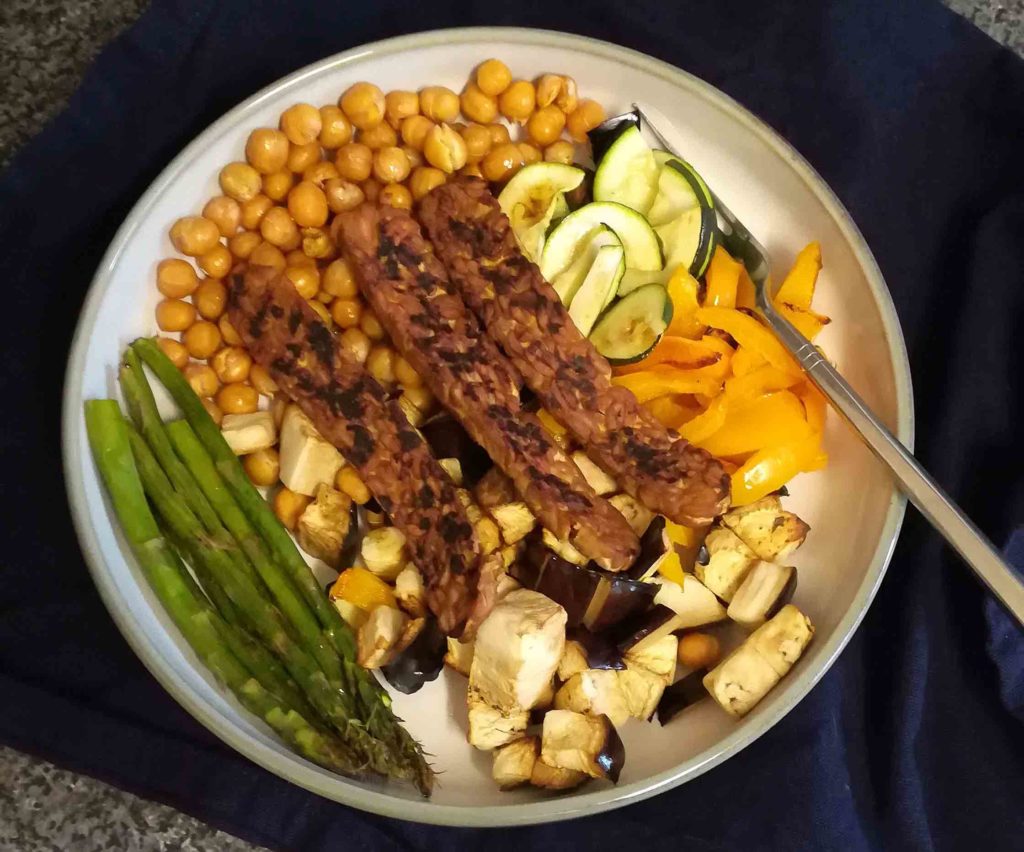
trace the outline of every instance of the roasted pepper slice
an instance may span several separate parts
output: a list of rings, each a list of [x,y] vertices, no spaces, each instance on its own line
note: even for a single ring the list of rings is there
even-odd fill
[[[397,608],[397,602],[391,589],[386,583],[366,568],[356,566],[349,568],[342,572],[330,590],[331,599],[340,598],[369,613],[378,606],[387,606]]]
[[[636,363],[617,366],[613,370],[617,376],[647,370],[657,365],[667,363],[680,368],[693,369],[713,365],[722,359],[722,354],[719,349],[700,340],[664,335],[647,356]]]
[[[704,440],[720,428],[725,421],[727,414],[727,396],[723,394],[711,400],[705,411],[679,428],[679,432],[681,436],[692,443]]]
[[[704,301],[705,306],[732,308],[736,308],[738,286],[742,264],[732,258],[725,249],[718,245],[715,249],[705,277],[706,285],[706,291]]]
[[[673,550],[665,556],[658,566],[658,573],[666,579],[681,585],[685,583],[684,576],[684,572],[679,554]]]
[[[813,340],[827,324],[831,321],[829,317],[817,313],[808,309],[802,309],[786,303],[777,303],[776,306],[780,313],[795,326],[800,333],[809,340]]]
[[[736,307],[751,310],[755,309],[756,305],[756,292],[755,287],[745,267],[741,269],[737,288]]]
[[[699,284],[684,266],[679,266],[672,274],[666,286],[672,305],[673,313],[671,322],[666,332],[667,336],[700,339],[706,327],[695,319],[695,314],[699,307]]]
[[[731,371],[734,376],[739,377],[747,374],[767,363],[762,356],[743,346],[737,348],[732,358],[731,365]]]
[[[695,315],[698,321],[730,334],[739,345],[747,347],[764,357],[768,363],[779,369],[802,377],[802,372],[799,365],[767,327],[753,317],[741,311],[724,308],[709,307],[698,309]]]
[[[647,402],[645,406],[666,428],[677,429],[701,413],[700,407],[693,402],[691,397],[670,395],[656,398]],[[692,400],[688,403],[683,401],[687,399]]]
[[[731,405],[741,405],[749,403],[767,393],[789,388],[799,383],[799,378],[790,373],[780,370],[769,364],[765,364],[742,376],[735,376],[726,380],[725,385],[725,395],[730,398]]]
[[[827,408],[827,404],[825,398],[817,388],[809,381],[805,382],[794,389],[805,409],[805,418],[808,424],[813,431],[820,434],[824,431]]]
[[[682,370],[663,365],[649,370],[612,378],[614,384],[629,389],[636,397],[639,402],[644,403],[652,399],[671,394],[716,394],[721,388],[721,382],[697,370]]]
[[[802,310],[809,310],[812,302],[818,274],[822,266],[820,244],[812,241],[798,255],[793,266],[772,300],[776,305],[787,304]]]
[[[812,433],[809,437],[779,445],[764,448],[756,452],[731,475],[732,506],[736,507],[750,504],[778,489],[799,473],[819,469],[827,462],[827,457],[821,449],[819,435]]]
[[[805,439],[813,433],[805,418],[804,406],[795,394],[785,389],[758,398],[744,405],[730,407],[722,427],[706,439],[695,443],[716,456],[738,456],[772,446]]]

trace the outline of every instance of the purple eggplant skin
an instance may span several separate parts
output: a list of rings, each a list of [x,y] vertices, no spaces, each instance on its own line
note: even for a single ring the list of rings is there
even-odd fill
[[[606,777],[613,783],[617,783],[622,769],[625,763],[625,749],[615,727],[606,715],[598,717],[604,722],[606,733],[604,742],[594,761],[601,769]]]
[[[703,678],[708,672],[704,669],[699,669],[690,673],[680,680],[665,688],[656,710],[656,714],[660,724],[664,725],[685,709],[710,696],[703,684]]]
[[[666,554],[672,545],[665,533],[666,521],[664,517],[659,515],[654,518],[641,538],[638,556],[624,574],[637,580],[644,576],[655,562]]]
[[[603,605],[595,618],[588,624],[583,624],[594,632],[603,631],[631,617],[649,610],[653,603],[658,589],[655,585],[597,569],[580,569],[576,570],[591,570],[600,575],[603,582],[608,583],[610,587]]]
[[[471,488],[492,465],[490,458],[482,448],[474,442],[459,422],[447,414],[442,414],[421,425],[419,429],[436,458],[457,458],[461,465],[464,487]]]
[[[592,669],[605,670],[626,670],[626,665],[621,653],[618,648],[609,638],[606,634],[598,634],[581,627],[577,627],[568,630],[566,636],[567,640],[578,641],[583,648],[586,655],[588,667]]]
[[[679,617],[672,609],[660,604],[647,611],[636,615],[630,619],[617,625],[611,633],[610,639],[615,642],[620,653],[624,653],[662,627]]]
[[[439,628],[435,619],[430,618],[412,643],[400,653],[396,659],[381,669],[386,680],[397,690],[405,694],[415,693],[427,682],[435,680],[444,666],[444,657],[447,651],[447,641],[445,635]]]

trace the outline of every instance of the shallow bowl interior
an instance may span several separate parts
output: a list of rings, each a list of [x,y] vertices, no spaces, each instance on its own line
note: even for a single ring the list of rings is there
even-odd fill
[[[293,102],[330,103],[353,81],[370,80],[385,88],[415,89],[432,82],[460,90],[472,68],[486,57],[501,56],[519,77],[553,71],[573,75],[583,96],[595,98],[610,111],[624,111],[635,99],[655,108],[674,124],[679,148],[768,249],[776,270],[784,270],[807,241],[820,240],[825,261],[816,308],[834,319],[819,340],[839,368],[906,443],[912,440],[911,389],[902,339],[889,295],[866,246],[846,212],[824,183],[788,145],[739,106],[708,85],[665,64],[613,45],[556,33],[509,29],[476,29],[409,36],[354,49],[297,72],[246,101],[205,131],[171,163],[130,214],[97,272],[76,336],[66,381],[64,456],[73,514],[94,578],[115,621],[146,665],[176,699],[223,740],[273,772],[322,795],[377,813],[423,821],[467,825],[530,823],[590,813],[645,797],[692,778],[743,748],[782,717],[824,673],[861,619],[886,566],[905,505],[886,474],[845,427],[830,417],[826,445],[832,461],[826,470],[794,481],[790,506],[809,522],[813,531],[796,557],[801,580],[795,601],[818,627],[815,640],[795,670],[745,719],[737,723],[708,700],[668,727],[631,721],[622,731],[628,758],[618,787],[594,783],[556,799],[530,790],[501,794],[489,780],[490,758],[466,745],[463,681],[449,672],[415,696],[397,696],[396,708],[445,773],[432,800],[424,801],[402,787],[348,782],[296,757],[220,689],[197,662],[154,599],[113,522],[86,445],[81,402],[116,393],[115,369],[122,346],[137,336],[154,333],[154,269],[160,258],[174,254],[166,233],[176,217],[200,210],[206,198],[218,194],[217,175],[221,165],[240,158],[250,128],[276,125],[280,112]]]

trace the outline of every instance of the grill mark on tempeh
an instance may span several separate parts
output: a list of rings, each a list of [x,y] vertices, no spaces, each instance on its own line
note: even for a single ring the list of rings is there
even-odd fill
[[[519,377],[511,364],[482,330],[476,317],[469,311],[412,217],[403,211],[365,205],[358,210],[338,215],[334,226],[338,242],[353,265],[360,287],[396,346],[473,438],[512,479],[521,497],[547,528],[607,569],[623,570],[632,564],[638,551],[637,537],[614,507],[595,493],[570,457],[556,444],[535,415],[522,409],[518,391]]]
[[[229,291],[228,314],[255,361],[269,370],[286,395],[308,415],[324,438],[336,446],[357,471],[396,527],[405,534],[412,558],[425,577],[427,601],[444,632],[457,636],[469,622],[472,629],[485,615],[493,596],[492,586],[501,567],[497,554],[482,561],[477,539],[451,481],[397,404],[361,366],[348,358],[329,329],[282,275],[267,267],[255,267],[244,273],[233,274]]]
[[[610,365],[578,331],[552,287],[518,248],[508,222],[483,180],[460,177],[432,191],[420,203],[419,216],[437,252],[466,301],[550,413],[578,437],[594,460],[614,476],[622,487],[653,510],[683,524],[706,524],[728,507],[729,479],[720,462],[662,426],[626,389],[612,385]]]

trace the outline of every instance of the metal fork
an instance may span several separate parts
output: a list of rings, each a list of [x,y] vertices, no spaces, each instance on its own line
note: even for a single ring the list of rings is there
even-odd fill
[[[887,467],[909,499],[973,570],[995,596],[1020,623],[1024,626],[1024,586],[989,541],[872,411],[841,375],[822,355],[816,346],[799,332],[773,305],[770,289],[770,261],[764,248],[720,199],[712,192],[722,244],[735,257],[743,262],[755,286],[757,308],[782,343],[799,362],[810,378],[832,405]],[[605,124],[612,126],[625,120],[639,120],[669,153],[682,157],[635,103],[632,112],[609,119]]]

